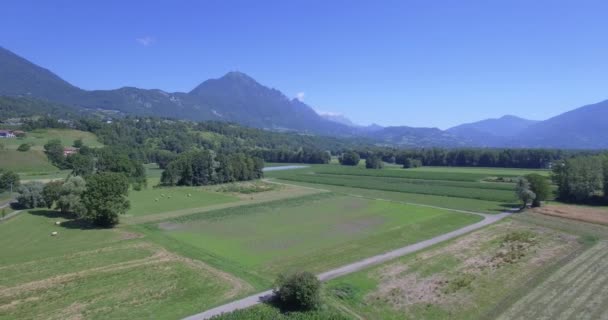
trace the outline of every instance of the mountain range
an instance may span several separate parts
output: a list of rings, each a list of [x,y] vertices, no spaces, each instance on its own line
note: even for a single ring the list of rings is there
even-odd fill
[[[314,109],[298,99],[291,99],[278,90],[264,86],[246,74],[235,71],[216,79],[206,80],[189,92],[168,92],[158,89],[143,89],[132,87],[125,87],[113,90],[84,90],[67,82],[52,72],[29,61],[0,46],[0,96],[17,97],[49,101],[55,109],[60,104],[72,109],[111,111],[116,114],[166,117],[199,121],[214,120],[234,122],[247,126],[279,131],[294,131],[306,134],[341,136],[363,136],[375,139],[380,144],[407,147],[463,147],[467,146],[490,147],[521,147],[595,149],[608,147],[608,100],[579,108],[544,121],[527,120],[510,115],[461,125],[445,130],[434,128],[417,128],[404,126],[382,127],[378,125],[358,126],[343,115],[317,113]]]

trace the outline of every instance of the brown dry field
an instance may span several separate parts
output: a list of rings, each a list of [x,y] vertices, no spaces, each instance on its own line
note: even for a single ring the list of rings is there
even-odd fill
[[[587,222],[608,225],[608,210],[604,209],[571,205],[548,205],[541,207],[532,209],[532,212],[553,216],[577,220]]]

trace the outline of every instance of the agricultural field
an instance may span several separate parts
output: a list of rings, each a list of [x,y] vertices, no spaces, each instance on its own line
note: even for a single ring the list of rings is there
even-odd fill
[[[94,133],[70,129],[37,129],[26,133],[25,138],[17,138],[3,139],[2,141],[7,149],[14,149],[16,150],[19,145],[27,143],[31,146],[31,150],[36,150],[40,151],[44,150],[43,146],[50,140],[59,139],[64,146],[72,146],[73,142],[78,139],[82,139],[84,144],[85,145],[91,147],[99,147],[103,146],[98,140]]]
[[[551,275],[548,279],[535,288],[531,292],[524,296],[500,317],[498,319],[504,320],[512,319],[608,319],[608,275],[605,271],[608,267],[608,241],[604,240],[571,261]]]
[[[59,169],[51,164],[48,160],[46,155],[43,151],[37,150],[31,150],[24,152],[22,152],[12,149],[5,148],[4,150],[0,150],[0,168],[20,173],[29,173],[52,172],[58,171]]]
[[[283,182],[309,186],[316,185],[320,188],[330,189],[340,192],[335,188],[345,188],[346,193],[362,195],[371,194],[379,198],[384,198],[385,193],[402,201],[465,210],[488,212],[501,212],[508,208],[517,207],[517,201],[514,191],[514,183],[497,183],[483,181],[489,177],[514,178],[518,175],[506,175],[509,170],[499,169],[493,173],[486,173],[488,169],[478,172],[468,172],[467,168],[445,168],[435,171],[423,171],[415,169],[393,169],[373,170],[333,165],[314,165],[308,168],[287,171],[267,172],[266,177],[276,179]],[[517,170],[513,173],[523,173]]]
[[[495,318],[523,294],[540,283],[553,283],[543,281],[557,266],[566,265],[551,277],[568,271],[568,261],[579,255],[574,261],[588,257],[598,250],[605,250],[603,242],[594,246],[594,241],[573,230],[564,230],[544,223],[544,219],[538,219],[533,222],[523,219],[513,218],[485,228],[430,249],[366,270],[331,281],[327,284],[325,291],[332,303],[358,318],[407,319],[458,319]],[[561,291],[555,286],[538,293],[547,304],[540,308],[526,298],[520,299],[533,310],[541,311],[547,308],[552,299],[545,299],[548,293],[556,294]],[[521,319],[541,318],[542,313],[524,315]],[[608,301],[608,295],[597,297],[602,303]],[[515,305],[513,313],[527,308]],[[552,314],[549,318],[556,318],[557,314]],[[586,276],[595,277],[591,272]],[[507,316],[503,319],[513,319]]]
[[[132,206],[127,213],[127,217],[134,216],[150,215],[175,210],[175,208],[186,209],[201,207],[231,202],[240,200],[238,197],[223,193],[209,191],[199,187],[160,188],[149,187],[139,191],[131,190],[128,197]]]
[[[486,168],[482,167],[435,167],[427,166],[425,167],[413,168],[407,170],[426,172],[450,172],[459,173],[482,174],[490,176],[521,176],[529,174],[539,174],[545,176],[549,176],[551,172],[550,170],[542,169],[529,169],[507,168],[502,168],[490,167]]]
[[[247,283],[202,262],[177,255],[143,239],[139,235],[120,229],[89,229],[74,223],[51,211],[38,210],[19,215],[0,224],[0,240],[3,244],[1,251],[0,270],[4,276],[0,279],[0,319],[68,319],[149,318],[179,318],[248,292],[252,289]],[[56,237],[49,236],[52,231],[60,232]],[[55,225],[55,221],[63,221],[62,226]]]
[[[318,272],[392,249],[397,248],[450,231],[481,220],[480,216],[424,207],[323,193],[316,195],[241,207],[230,208],[175,218],[146,226],[151,231],[196,248],[210,256],[223,260],[222,264],[233,264],[269,284],[279,272],[300,269]]]

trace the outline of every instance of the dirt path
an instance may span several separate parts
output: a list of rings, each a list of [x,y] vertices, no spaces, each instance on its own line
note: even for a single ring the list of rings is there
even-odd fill
[[[474,213],[484,217],[484,220],[450,232],[410,245],[378,255],[368,258],[322,273],[316,276],[322,281],[326,281],[364,269],[429,247],[465,234],[494,223],[507,217],[515,211],[511,210],[498,214],[488,215],[490,214]],[[227,304],[185,318],[185,320],[199,320],[208,319],[212,317],[224,313],[228,313],[240,309],[244,309],[266,301],[272,296],[272,290],[267,290]]]

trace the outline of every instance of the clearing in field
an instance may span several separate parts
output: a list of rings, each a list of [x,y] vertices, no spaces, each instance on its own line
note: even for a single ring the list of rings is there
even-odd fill
[[[363,271],[331,281],[324,290],[336,306],[363,318],[400,319],[461,319],[494,318],[494,308],[503,301],[509,301],[514,292],[543,273],[549,266],[582,249],[577,236],[528,223],[508,219],[504,221],[427,250],[397,260],[372,269]]]
[[[319,272],[354,261],[429,238],[481,220],[481,216],[451,212],[445,210],[374,200],[326,194],[321,194],[255,205],[224,209],[167,220],[149,227],[170,238],[198,249],[197,252],[206,252],[208,256],[220,259],[225,264],[237,265],[241,269],[264,279],[269,283],[279,272],[297,269]]]
[[[180,318],[213,306],[251,291],[252,287],[241,280],[201,262],[177,255],[147,241],[139,235],[115,229],[84,229],[63,219],[55,212],[36,210],[16,217],[0,224],[0,242],[2,242],[0,266],[0,319],[57,319],[160,318]],[[59,231],[57,236],[50,236],[51,231]],[[54,221],[64,221],[63,225],[57,226]]]

